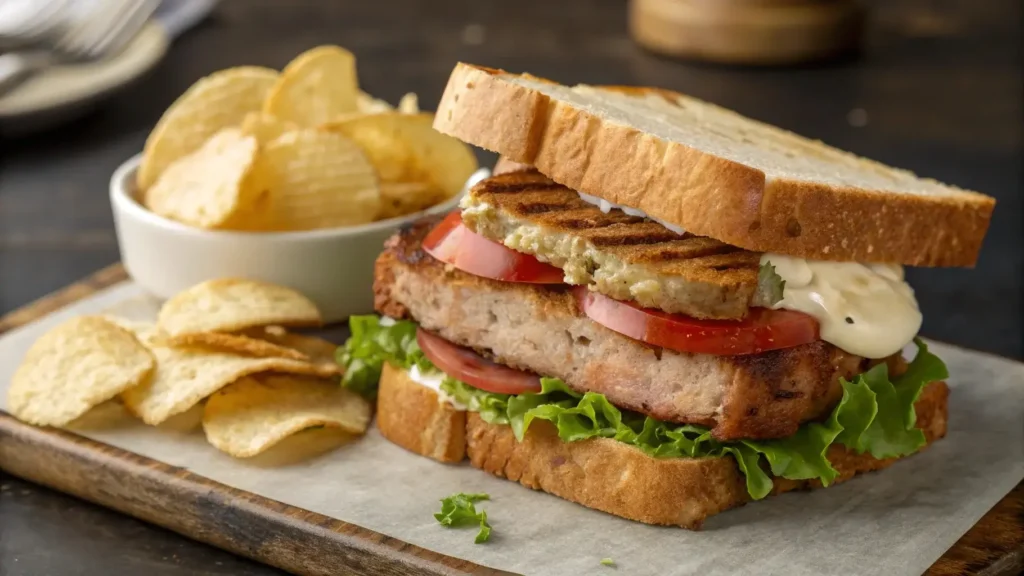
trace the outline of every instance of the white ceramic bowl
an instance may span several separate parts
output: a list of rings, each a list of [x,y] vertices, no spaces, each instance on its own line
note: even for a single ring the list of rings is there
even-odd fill
[[[256,233],[201,230],[161,217],[145,209],[136,199],[135,176],[141,157],[135,156],[114,171],[110,186],[110,197],[122,262],[131,278],[146,290],[161,298],[167,298],[191,286],[210,279],[231,277],[256,279],[294,288],[311,298],[319,307],[327,322],[338,322],[352,315],[370,313],[373,309],[373,264],[386,238],[401,226],[426,214],[444,213],[456,206],[461,194],[424,212],[355,227],[296,232]],[[480,169],[467,181],[467,188],[489,174],[488,170]]]

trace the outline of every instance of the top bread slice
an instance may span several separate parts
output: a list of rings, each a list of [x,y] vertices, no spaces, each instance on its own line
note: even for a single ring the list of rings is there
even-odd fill
[[[672,91],[648,88],[567,87],[536,77],[460,63],[454,68],[435,117],[434,129],[501,154],[511,161],[532,165],[555,181],[579,191],[634,208],[692,232],[750,250],[826,260],[898,263],[919,266],[974,266],[996,201],[988,196],[952,187],[868,160]]]

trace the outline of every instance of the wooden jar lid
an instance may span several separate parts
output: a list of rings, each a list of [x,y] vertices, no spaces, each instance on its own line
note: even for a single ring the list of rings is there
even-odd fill
[[[649,50],[671,56],[733,64],[776,65],[822,60],[843,55],[855,50],[859,44],[865,11],[855,0],[630,0],[629,15],[630,34],[637,43]]]

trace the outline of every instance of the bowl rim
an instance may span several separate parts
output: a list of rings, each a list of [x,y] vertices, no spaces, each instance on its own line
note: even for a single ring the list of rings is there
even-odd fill
[[[113,210],[122,212],[148,225],[176,233],[202,238],[261,240],[308,240],[354,236],[388,230],[414,221],[424,216],[445,213],[457,206],[469,187],[490,175],[491,171],[487,168],[479,168],[471,175],[462,191],[446,201],[421,211],[406,215],[356,226],[330,228],[302,231],[271,232],[210,230],[193,227],[158,215],[145,208],[135,197],[133,181],[142,159],[141,151],[123,162],[112,174],[109,187],[111,205]]]

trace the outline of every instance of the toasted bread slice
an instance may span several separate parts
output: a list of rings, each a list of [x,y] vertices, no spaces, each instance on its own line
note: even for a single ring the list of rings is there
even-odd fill
[[[995,201],[990,197],[948,186],[856,156],[667,89],[567,87],[540,78],[460,63],[453,71],[435,117],[435,129],[503,155],[509,160],[533,165],[557,182],[579,191],[634,208],[693,233],[753,251],[774,252],[814,259],[897,263],[922,266],[972,266],[976,261]]]
[[[438,402],[436,393],[409,380],[402,370],[386,369],[381,378],[381,395],[408,392],[409,398],[400,402],[381,403],[378,408],[378,425],[383,418],[394,426],[401,423],[410,431],[400,437],[418,439],[404,444],[393,439],[403,434],[394,428],[385,437],[416,453],[446,462],[455,460],[438,458],[439,454],[454,455],[453,446],[461,446],[474,466],[496,475],[595,509],[640,522],[698,529],[706,518],[749,501],[744,478],[732,458],[654,458],[631,446],[611,439],[593,439],[569,443],[560,440],[554,427],[546,421],[534,420],[522,443],[517,442],[509,426],[484,423],[476,413],[466,413],[465,431],[447,428],[449,435],[420,436],[421,422],[449,421],[452,407]],[[946,434],[948,387],[938,381],[926,387],[916,405],[917,423],[930,443]],[[859,473],[883,469],[897,459],[880,460],[833,445],[827,456],[840,475],[835,482],[844,482]],[[821,487],[818,481],[797,481],[775,478],[774,494],[805,488]]]
[[[382,435],[390,441],[410,451],[443,462],[459,462],[465,458],[466,412],[454,409],[450,404],[441,401],[436,391],[412,381],[407,371],[395,368],[386,363],[383,368],[379,386],[376,424]]]
[[[760,254],[740,249],[710,238],[677,234],[654,222],[615,211],[607,213],[581,199],[575,191],[554,182],[536,171],[520,171],[498,175],[478,183],[462,201],[462,219],[471,230],[520,252],[528,253],[562,268],[569,284],[584,285],[618,300],[634,300],[642,306],[704,319],[739,319],[745,316],[750,306],[764,304],[756,302]]]
[[[422,220],[393,236],[378,259],[374,285],[376,309],[383,314],[397,318],[411,318],[455,344],[471,347],[509,366],[560,379],[579,392],[600,392],[617,406],[667,421],[708,425],[717,439],[775,438],[793,435],[801,423],[828,413],[842,395],[839,377],[848,379],[870,368],[872,362],[821,341],[755,355],[727,356],[683,353],[649,346],[619,334],[585,317],[567,286],[500,282],[475,276],[447,266],[424,254],[421,243],[433,220]],[[889,359],[890,374],[901,374],[906,365],[898,355]]]

